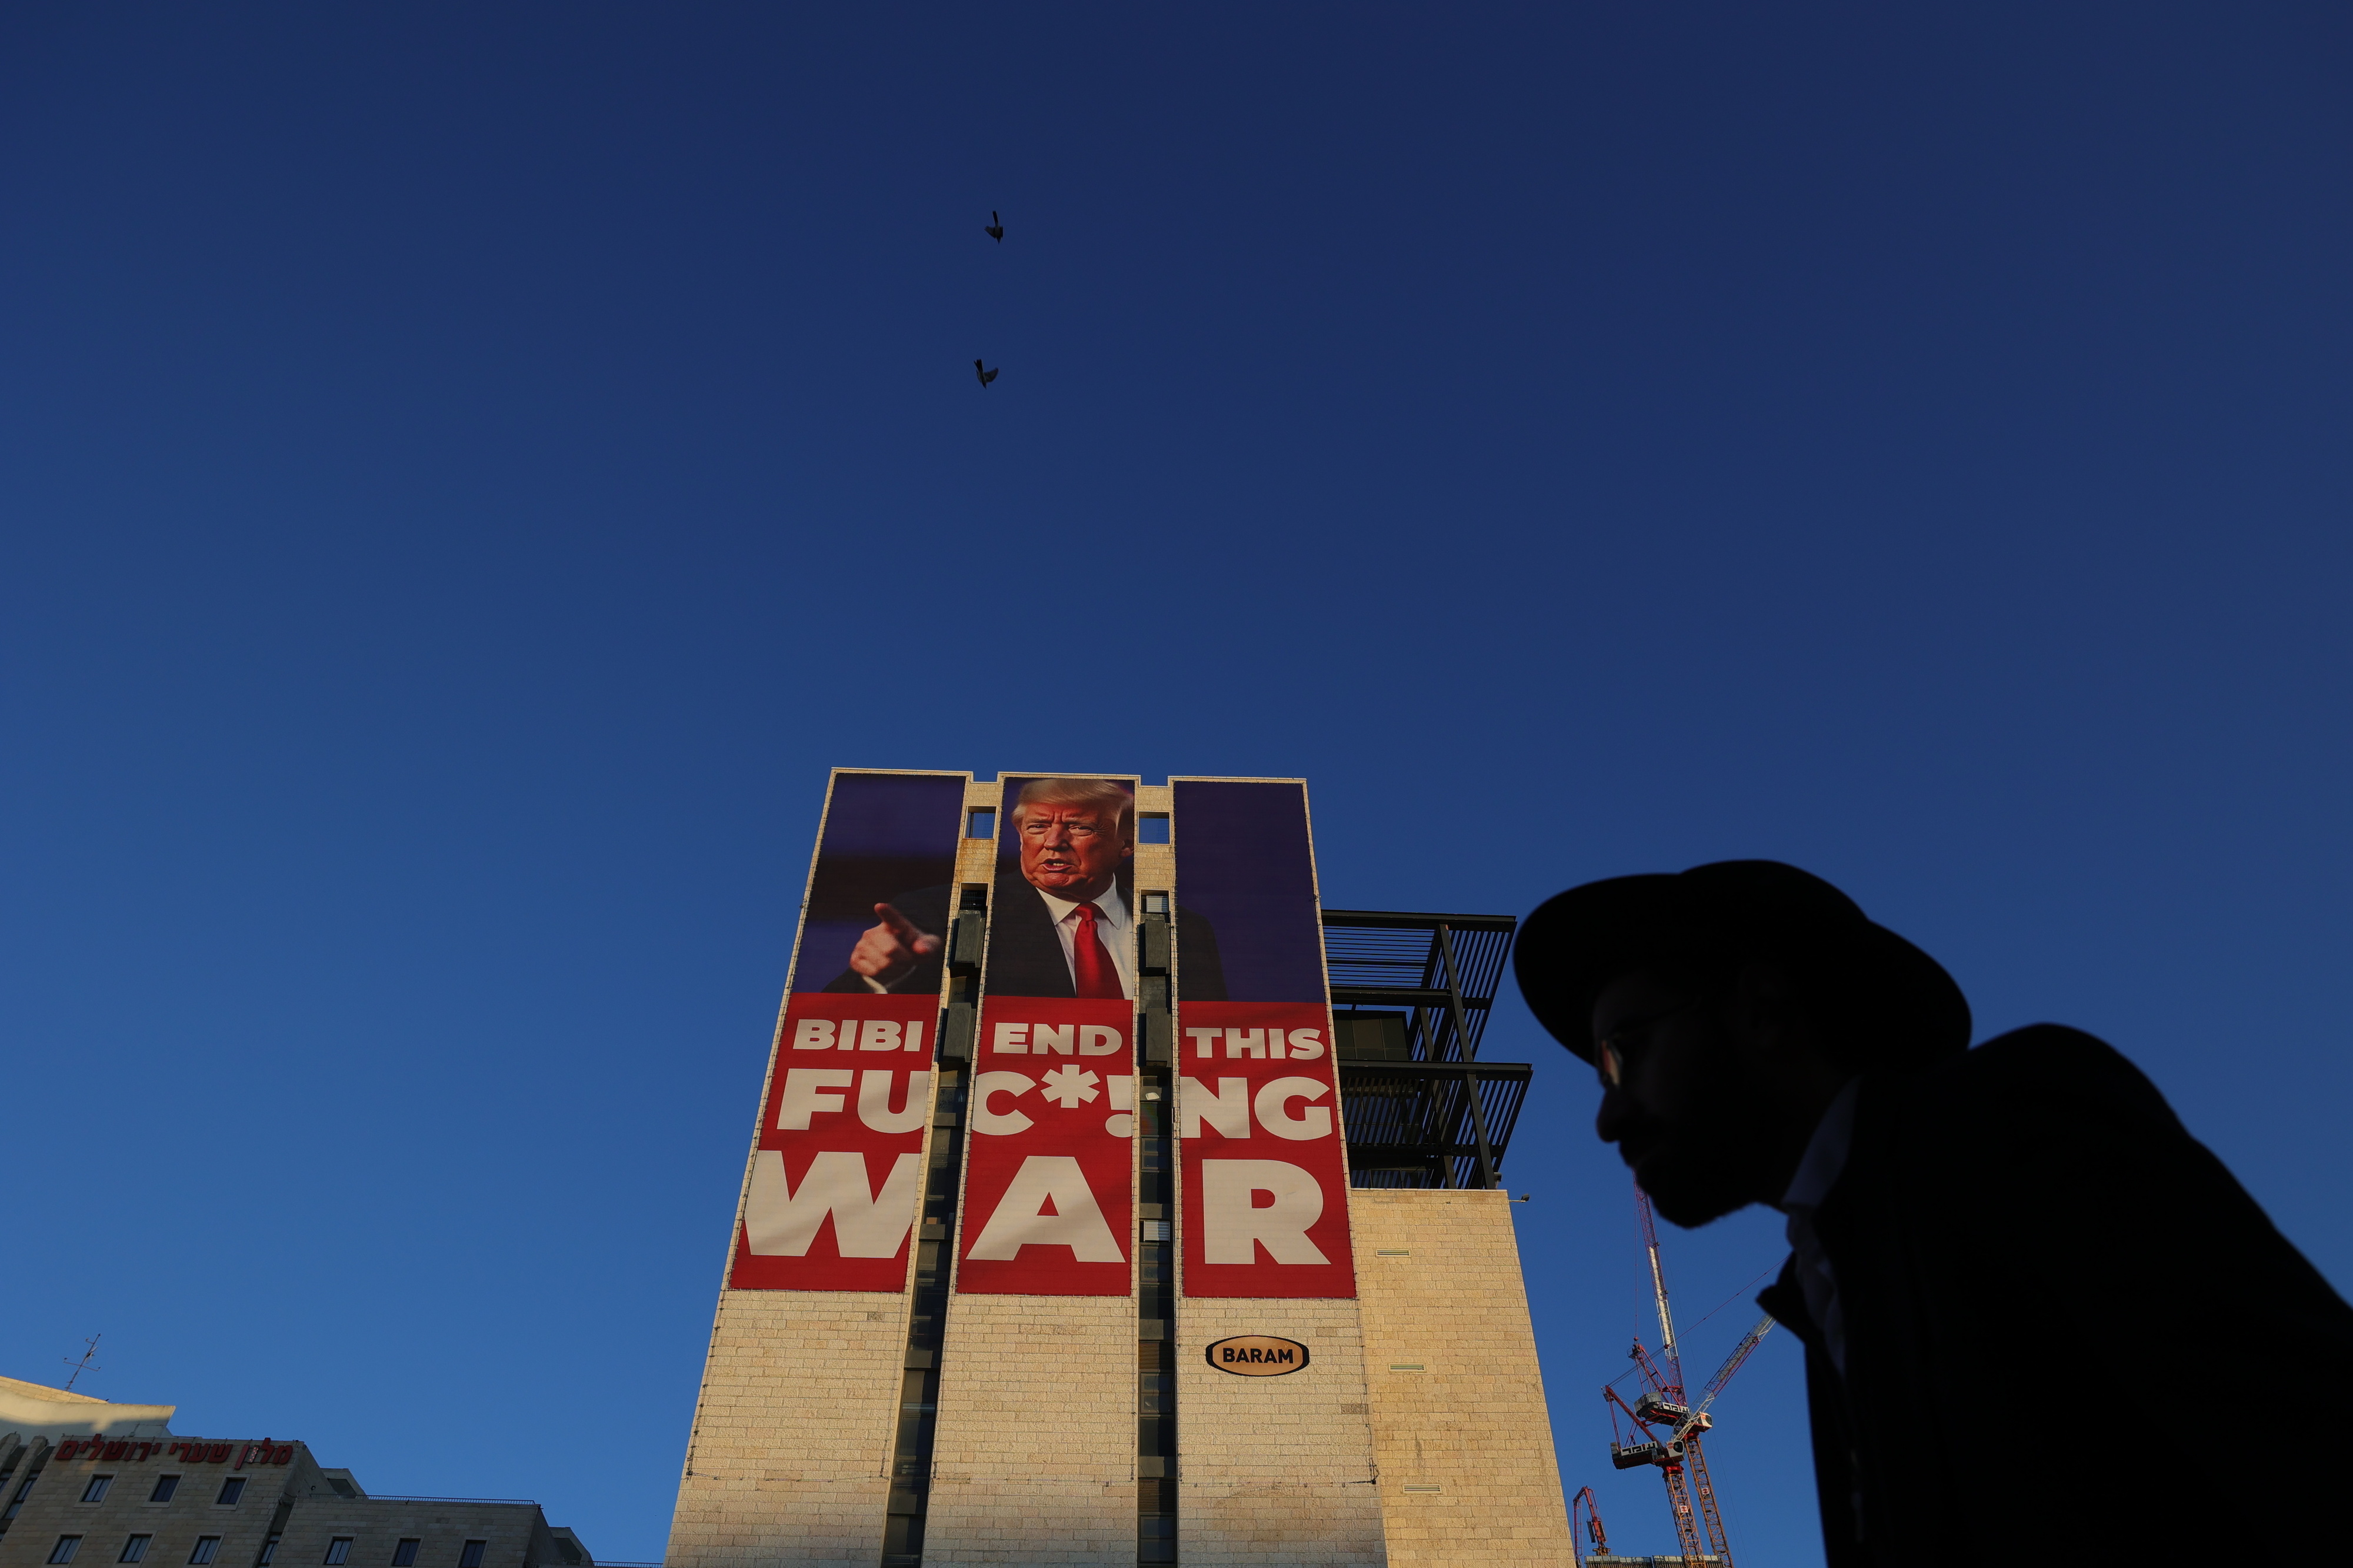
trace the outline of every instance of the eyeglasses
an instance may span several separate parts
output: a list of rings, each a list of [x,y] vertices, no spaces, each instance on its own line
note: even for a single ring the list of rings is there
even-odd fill
[[[1661,1023],[1715,999],[1713,993],[1694,996],[1675,1005],[1624,1024],[1595,1040],[1594,1061],[1602,1087],[1608,1091],[1622,1088],[1627,1075],[1630,1054],[1636,1046],[1646,1043],[1651,1032]]]

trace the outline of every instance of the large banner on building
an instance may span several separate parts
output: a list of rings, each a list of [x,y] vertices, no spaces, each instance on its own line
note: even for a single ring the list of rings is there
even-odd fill
[[[834,774],[796,952],[791,991],[776,1041],[730,1279],[732,1289],[901,1291],[908,1279],[909,1244],[922,1200],[923,1130],[929,1121],[943,960],[966,775],[838,772]]]
[[[1008,776],[1004,779],[997,868],[991,899],[984,988],[989,997],[1128,999],[1135,997],[1134,854],[1135,826],[1133,782],[1115,778]]]
[[[1134,1011],[1124,999],[991,998],[984,1005],[976,1071],[968,1100],[970,1131],[957,1290],[967,1293],[1125,1296],[1132,1292],[1128,1240],[1134,1234],[1132,1166],[1134,1130]]]
[[[1299,783],[1174,779],[1172,783],[1177,874],[1177,1110],[1184,1295],[1206,1298],[1348,1298],[1356,1295],[1348,1225],[1346,1169],[1304,786]],[[1187,924],[1213,929],[1217,972],[1196,984]]]
[[[1137,911],[1133,873],[1135,826],[1133,781],[1114,778],[1005,775],[997,865],[991,898],[981,1020],[969,1105],[970,1132],[960,1224],[956,1289],[965,1293],[1124,1296],[1132,1292],[1134,1103]]]

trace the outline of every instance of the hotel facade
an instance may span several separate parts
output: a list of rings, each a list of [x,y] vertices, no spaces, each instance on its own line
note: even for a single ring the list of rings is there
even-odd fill
[[[765,1568],[770,1564],[1568,1564],[1574,1560],[1501,1165],[1529,1068],[1479,1060],[1478,1044],[1514,928],[1510,918],[1323,909],[1303,781],[939,773],[834,773],[737,1207],[666,1560],[670,1568]]]
[[[301,1441],[268,1437],[193,1437],[169,1429],[175,1406],[123,1404],[0,1377],[0,1568],[596,1568],[574,1531],[549,1525],[535,1501],[370,1496],[348,1469],[321,1466]]]

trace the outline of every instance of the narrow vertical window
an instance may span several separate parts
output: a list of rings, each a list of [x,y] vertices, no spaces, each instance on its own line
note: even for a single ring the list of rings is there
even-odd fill
[[[182,1477],[176,1474],[168,1474],[158,1477],[148,1501],[158,1503],[169,1502],[173,1499]]]
[[[188,1559],[188,1563],[197,1568],[213,1563],[221,1539],[217,1536],[206,1535],[198,1538]]]
[[[239,1502],[248,1479],[240,1477],[225,1479],[216,1500],[216,1506],[229,1506]]]
[[[82,1539],[79,1534],[60,1535],[47,1560],[51,1564],[67,1564],[72,1563]]]
[[[1176,1561],[1176,1494],[1177,1452],[1176,1367],[1168,1331],[1173,1314],[1175,1261],[1171,1223],[1166,1217],[1145,1217],[1139,1226],[1139,1331],[1137,1371],[1137,1512],[1136,1561],[1139,1565],[1174,1564]],[[1138,1079],[1141,1165],[1139,1201],[1146,1216],[1165,1216],[1173,1211],[1170,1168],[1167,1081],[1165,1070],[1146,1072]],[[1146,896],[1158,898],[1165,914],[1166,894]]]
[[[113,1475],[96,1475],[90,1479],[81,1497],[82,1501],[94,1503],[103,1500],[114,1479]]]
[[[138,1533],[128,1537],[118,1559],[119,1563],[129,1564],[142,1562],[152,1540],[152,1534]]]
[[[392,1568],[414,1568],[421,1542],[419,1538],[402,1538],[397,1543],[391,1558]]]
[[[484,1540],[470,1540],[465,1542],[459,1557],[459,1568],[481,1568],[487,1543]]]
[[[1172,1479],[1144,1479],[1138,1482],[1139,1502],[1137,1560],[1139,1564],[1174,1564],[1176,1560],[1176,1481]]]
[[[353,1538],[337,1537],[332,1539],[322,1562],[331,1568],[347,1563]]]
[[[278,1534],[272,1534],[268,1537],[256,1560],[256,1568],[270,1568],[282,1536]]]

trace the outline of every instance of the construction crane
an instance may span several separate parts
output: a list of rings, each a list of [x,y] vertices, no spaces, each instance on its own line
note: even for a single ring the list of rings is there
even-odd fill
[[[1577,1526],[1580,1522],[1591,1545],[1591,1557],[1605,1557],[1609,1555],[1606,1534],[1592,1488],[1587,1485],[1572,1500],[1570,1512],[1572,1527],[1571,1547],[1574,1568],[1584,1568],[1590,1556],[1578,1548],[1575,1538]]]
[[[1774,1325],[1775,1320],[1768,1314],[1758,1321],[1736,1346],[1703,1390],[1703,1397],[1697,1412],[1704,1415],[1715,1397],[1746,1361],[1764,1336]]]
[[[1720,1568],[1734,1568],[1726,1537],[1705,1463],[1701,1437],[1714,1425],[1707,1408],[1773,1325],[1769,1315],[1749,1331],[1704,1388],[1696,1406],[1686,1399],[1684,1380],[1650,1200],[1637,1186],[1637,1207],[1653,1286],[1661,1332],[1661,1357],[1654,1360],[1637,1337],[1630,1355],[1648,1387],[1630,1405],[1612,1385],[1604,1385],[1604,1399],[1612,1409],[1613,1438],[1610,1447],[1612,1465],[1622,1469],[1648,1464],[1659,1468],[1666,1486],[1683,1556],[1690,1564],[1710,1555]],[[1616,1440],[1619,1412],[1625,1414],[1641,1438],[1626,1445]]]

